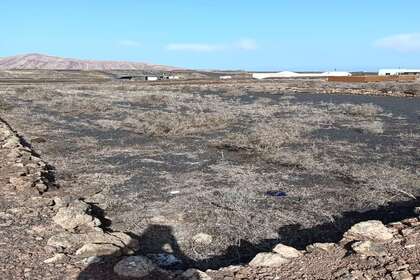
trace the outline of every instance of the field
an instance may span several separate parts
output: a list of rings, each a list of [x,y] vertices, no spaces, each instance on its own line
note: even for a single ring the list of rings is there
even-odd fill
[[[48,192],[61,197],[67,196],[80,198],[100,209],[108,230],[126,232],[140,240],[140,254],[152,256],[173,254],[180,262],[175,267],[215,268],[250,261],[258,252],[265,251],[280,242],[299,248],[315,242],[335,242],[355,222],[374,218],[388,223],[408,216],[420,194],[419,166],[420,162],[420,100],[414,86],[405,84],[400,92],[396,84],[352,85],[331,85],[317,81],[279,81],[273,81],[148,83],[111,81],[85,83],[69,82],[21,84],[17,82],[0,85],[0,117],[8,122],[53,168],[58,189]]]

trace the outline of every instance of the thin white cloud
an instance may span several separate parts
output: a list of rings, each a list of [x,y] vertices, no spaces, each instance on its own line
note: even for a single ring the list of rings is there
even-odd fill
[[[255,50],[258,48],[256,41],[253,39],[241,39],[235,44],[237,48],[244,50],[250,50],[248,51]]]
[[[173,44],[168,44],[166,47],[167,50],[176,51],[182,51],[201,52],[209,52],[220,51],[226,48],[225,47],[224,45],[215,44],[197,43],[171,43]]]
[[[233,43],[220,44],[200,43],[174,43],[168,44],[165,48],[171,51],[179,51],[200,52],[216,52],[230,50],[240,50],[251,51],[257,49],[257,44],[255,40],[251,39],[242,39],[238,41]]]
[[[126,47],[140,47],[141,45],[142,44],[136,41],[130,40],[120,40],[122,41],[118,41],[118,45]]]
[[[420,33],[406,33],[402,34],[398,34],[390,36],[377,40],[374,44],[376,47],[394,50],[401,52],[420,52]]]

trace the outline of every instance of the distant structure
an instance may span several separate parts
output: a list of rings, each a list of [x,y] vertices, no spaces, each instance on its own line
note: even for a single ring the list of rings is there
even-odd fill
[[[288,71],[281,71],[283,72],[271,73],[254,73],[253,72],[252,77],[256,79],[277,78],[303,78],[330,77],[342,77],[351,76],[351,73],[347,72],[341,72],[335,71],[331,72],[315,73],[300,73]]]
[[[228,75],[224,75],[226,76],[220,76],[219,79],[222,80],[227,80],[232,79],[232,76]]]
[[[125,80],[144,81],[153,81],[172,80],[176,80],[180,79],[180,77],[175,75],[159,74],[161,75],[149,75],[146,74],[142,75],[129,75],[119,76],[118,79],[121,80]]]
[[[400,75],[420,75],[420,69],[380,69],[378,73],[379,76]]]
[[[159,77],[155,76],[145,76],[145,80],[148,81],[155,81],[159,80]]]

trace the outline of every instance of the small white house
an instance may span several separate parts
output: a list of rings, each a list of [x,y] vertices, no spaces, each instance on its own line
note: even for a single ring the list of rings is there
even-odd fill
[[[154,76],[146,76],[145,79],[147,81],[157,81],[158,79],[158,77]]]
[[[391,75],[420,75],[420,69],[380,69],[378,73],[378,75],[382,76]]]
[[[351,73],[347,72],[339,72],[335,71],[331,72],[315,73],[299,73],[288,71],[281,71],[283,72],[271,73],[254,73],[253,72],[252,77],[256,79],[275,78],[308,78],[315,77],[313,78],[320,77],[343,76],[351,76]]]
[[[226,76],[220,76],[219,79],[223,80],[227,80],[232,79],[232,76],[228,75],[224,75]]]

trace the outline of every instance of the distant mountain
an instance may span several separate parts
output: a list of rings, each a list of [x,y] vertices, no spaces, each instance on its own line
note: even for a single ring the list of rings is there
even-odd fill
[[[125,70],[168,71],[177,69],[178,68],[167,66],[150,64],[138,62],[116,61],[106,61],[84,60],[52,56],[40,54],[27,54],[23,55],[20,55],[9,57],[0,58],[0,70],[19,69],[39,69],[62,70]]]

